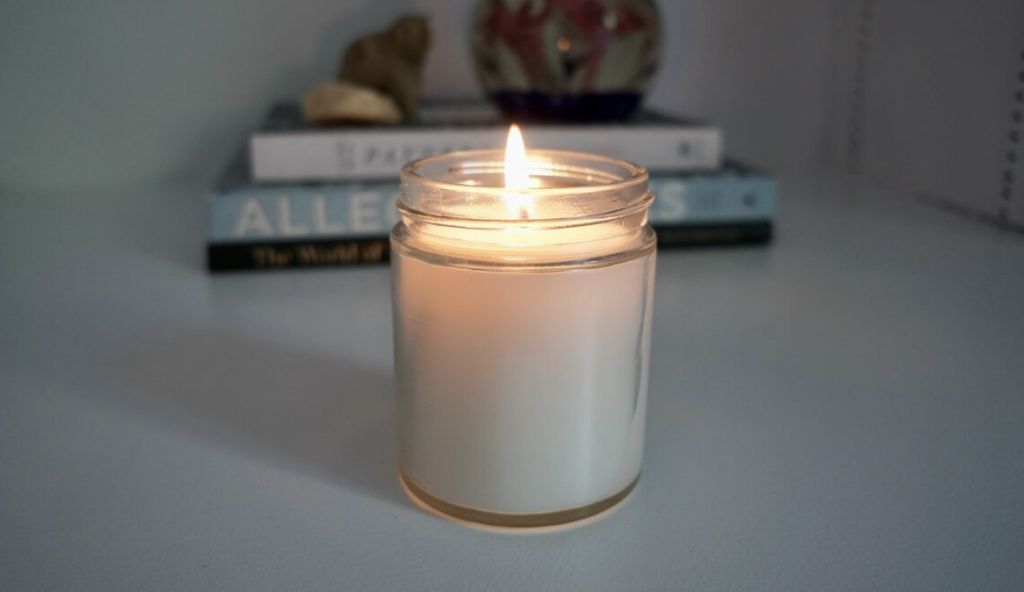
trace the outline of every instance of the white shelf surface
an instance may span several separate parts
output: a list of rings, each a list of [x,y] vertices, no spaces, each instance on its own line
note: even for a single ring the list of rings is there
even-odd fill
[[[1024,240],[883,192],[837,179],[785,179],[777,242],[771,248],[664,251],[659,255],[646,461],[638,491],[618,513],[585,528],[551,535],[506,536],[459,527],[418,511],[401,495],[395,476],[389,278],[385,267],[209,276],[202,268],[205,205],[196,188],[46,195],[7,195],[0,212],[3,283],[0,289],[0,590],[867,590],[1020,590],[1024,581]]]

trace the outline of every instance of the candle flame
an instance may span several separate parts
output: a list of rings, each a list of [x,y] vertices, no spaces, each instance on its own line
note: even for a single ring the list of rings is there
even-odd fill
[[[525,146],[520,129],[514,123],[510,128],[506,142],[504,178],[506,188],[513,189],[523,189],[530,186]]]
[[[525,146],[519,127],[513,124],[510,128],[505,151],[504,168],[505,188],[513,190],[527,190],[531,185]],[[505,193],[505,203],[510,216],[522,219],[529,218],[532,212],[533,205],[531,196],[524,192],[510,192]]]

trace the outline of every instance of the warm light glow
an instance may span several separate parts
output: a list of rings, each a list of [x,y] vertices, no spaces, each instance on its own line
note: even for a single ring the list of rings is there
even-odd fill
[[[513,124],[510,128],[506,143],[504,176],[506,188],[515,189],[521,189],[529,187],[530,183],[524,142],[519,127]]]
[[[512,190],[523,190],[529,188],[531,184],[525,147],[522,135],[517,125],[511,125],[506,145],[504,173],[505,187]],[[532,197],[527,193],[521,193],[509,191],[505,195],[506,206],[511,217],[523,219],[529,218],[533,208]]]

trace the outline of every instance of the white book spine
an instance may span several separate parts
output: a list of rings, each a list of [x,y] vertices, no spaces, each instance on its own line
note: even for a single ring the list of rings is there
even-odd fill
[[[337,131],[290,133],[257,133],[249,140],[253,180],[263,182],[343,181],[393,179],[404,163],[424,156],[457,150],[503,148],[506,132],[502,129],[469,128],[425,131],[396,130],[367,132]],[[720,131],[713,127],[657,126],[634,126],[585,128],[558,126],[524,128],[528,147],[593,152],[638,163],[655,172],[674,172],[717,168],[722,162],[723,143]]]

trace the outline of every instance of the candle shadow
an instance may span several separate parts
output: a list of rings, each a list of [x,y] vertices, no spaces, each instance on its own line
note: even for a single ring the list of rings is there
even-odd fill
[[[369,496],[405,505],[396,478],[393,380],[390,371],[377,370],[321,352],[305,351],[285,344],[244,336],[204,330],[176,332],[149,343],[131,343],[110,362],[120,404],[174,431],[184,432],[215,447],[251,455],[266,462],[309,473]]]

